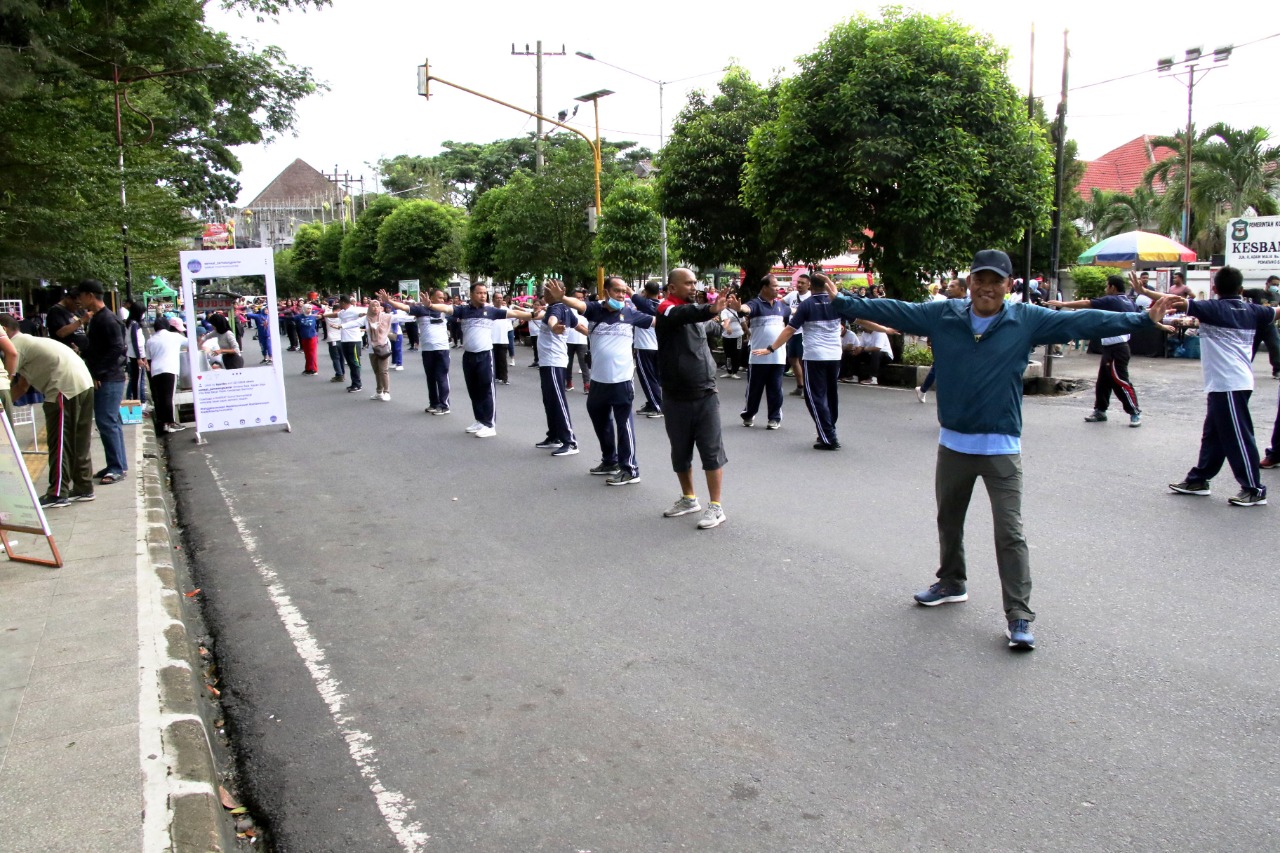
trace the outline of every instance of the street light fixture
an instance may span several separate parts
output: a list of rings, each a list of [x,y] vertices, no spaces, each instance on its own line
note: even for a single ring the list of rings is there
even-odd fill
[[[589,102],[593,104],[595,124],[595,135],[594,150],[596,179],[595,188],[595,214],[598,219],[602,209],[601,191],[599,177],[602,167],[599,116],[599,108],[598,103],[600,98],[613,94],[613,90],[602,89],[574,98],[578,101],[584,103]],[[598,294],[602,299],[604,295],[604,272],[602,264],[597,267],[597,282]]]
[[[1188,244],[1191,210],[1191,178],[1192,150],[1194,145],[1192,116],[1194,87],[1208,72],[1226,63],[1233,51],[1233,45],[1226,45],[1215,49],[1213,53],[1214,65],[1202,68],[1197,72],[1203,56],[1203,51],[1201,47],[1188,48],[1185,52],[1185,58],[1180,62],[1175,62],[1172,56],[1161,57],[1157,62],[1157,70],[1160,74],[1181,79],[1185,73],[1187,90],[1187,118],[1184,159],[1184,194],[1182,218],[1181,240],[1184,246]],[[1172,69],[1181,65],[1184,70],[1176,72]]]
[[[593,157],[595,194],[597,210],[600,202],[601,154],[599,138],[598,102],[596,106],[596,137],[594,141],[582,131],[563,122],[506,102],[431,74],[429,68],[429,62],[424,60],[424,64],[418,67],[418,92],[422,97],[430,98],[430,83],[433,81],[541,120],[576,134],[584,139],[592,149]],[[597,274],[598,293],[603,299],[603,267],[598,265]],[[582,97],[596,99],[612,93],[601,89],[591,95]]]

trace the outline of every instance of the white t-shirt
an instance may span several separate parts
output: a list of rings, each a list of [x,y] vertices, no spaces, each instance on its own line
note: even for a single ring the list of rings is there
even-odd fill
[[[363,335],[362,328],[366,309],[350,307],[338,312],[337,318],[341,324],[340,340],[344,343],[351,342],[357,343],[362,341]]]
[[[744,331],[741,322],[737,312],[726,308],[721,313],[720,318],[721,322],[728,321],[727,329],[723,333],[723,338],[742,338]]]
[[[187,337],[171,330],[167,329],[152,335],[145,345],[146,355],[150,362],[150,375],[167,374],[179,375],[181,368],[181,354],[187,347]]]
[[[855,345],[867,348],[874,347],[879,349],[886,354],[892,355],[892,348],[887,334],[879,331],[862,331],[859,336],[860,343]]]
[[[493,335],[493,345],[505,345],[509,343],[508,336],[509,331],[513,328],[515,322],[514,318],[503,318],[505,319],[494,320],[491,327]]]

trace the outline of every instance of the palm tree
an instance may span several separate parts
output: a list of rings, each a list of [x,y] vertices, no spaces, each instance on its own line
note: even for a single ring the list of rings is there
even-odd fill
[[[1269,132],[1260,126],[1238,131],[1224,123],[1216,123],[1197,136],[1192,151],[1191,184],[1192,220],[1191,225],[1192,247],[1205,256],[1222,250],[1227,219],[1250,213],[1266,216],[1280,214],[1277,195],[1280,191],[1280,146],[1267,146]],[[1180,227],[1183,196],[1182,188],[1185,135],[1152,139],[1152,145],[1163,145],[1174,150],[1176,155],[1150,167],[1145,176],[1147,187],[1162,180],[1168,188],[1159,202],[1158,228],[1172,230]]]
[[[1138,185],[1132,193],[1116,193],[1105,223],[1113,234],[1135,230],[1152,231],[1159,227],[1159,199],[1149,187]]]
[[[1095,187],[1091,191],[1091,196],[1085,204],[1081,218],[1085,226],[1085,233],[1096,242],[1117,232],[1110,230],[1111,213],[1118,194],[1116,192]]]

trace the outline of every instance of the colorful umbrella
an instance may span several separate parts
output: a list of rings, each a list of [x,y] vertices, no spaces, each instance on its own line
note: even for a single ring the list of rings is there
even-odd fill
[[[1157,262],[1166,263],[1195,262],[1197,257],[1194,251],[1169,238],[1157,234],[1140,231],[1132,231],[1110,237],[1098,243],[1079,256],[1078,263],[1123,267],[1131,266],[1135,262]]]

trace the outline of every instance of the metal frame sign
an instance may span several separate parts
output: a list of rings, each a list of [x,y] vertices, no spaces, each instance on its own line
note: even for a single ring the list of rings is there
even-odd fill
[[[243,277],[261,277],[264,281],[268,317],[278,317],[273,253],[270,248],[180,251],[183,305],[188,337],[188,363],[192,384],[196,423],[196,441],[202,443],[206,432],[269,426],[279,426],[291,432],[288,420],[278,324],[274,321],[266,324],[272,351],[275,356],[272,364],[231,370],[206,368],[199,344],[196,317],[197,298],[194,291],[196,280]]]
[[[1243,217],[1228,221],[1226,232],[1226,264],[1241,270],[1268,270],[1280,272],[1280,217]]]

